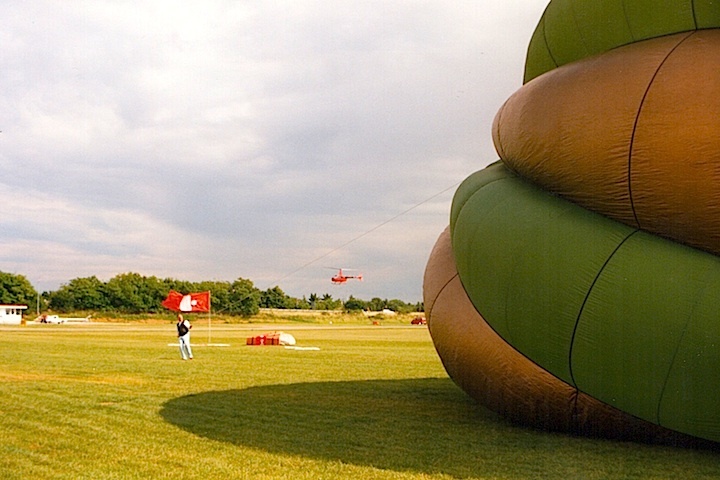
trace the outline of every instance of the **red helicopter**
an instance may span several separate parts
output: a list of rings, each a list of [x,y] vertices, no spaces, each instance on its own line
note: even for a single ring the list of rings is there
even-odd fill
[[[363,280],[362,274],[356,275],[345,275],[342,268],[338,269],[338,273],[331,278],[332,283],[337,284],[342,284],[346,283],[350,279],[355,279],[361,281]]]

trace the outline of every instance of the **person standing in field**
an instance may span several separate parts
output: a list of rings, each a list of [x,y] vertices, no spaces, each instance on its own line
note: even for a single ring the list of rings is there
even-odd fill
[[[192,352],[190,344],[190,330],[192,326],[189,321],[184,319],[182,314],[178,314],[176,327],[177,327],[178,336],[181,355],[183,360],[187,360],[188,359],[192,360],[193,358]]]

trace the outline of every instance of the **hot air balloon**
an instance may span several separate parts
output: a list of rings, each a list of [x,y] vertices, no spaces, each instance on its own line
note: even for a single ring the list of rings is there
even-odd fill
[[[500,161],[467,177],[454,196],[448,229],[440,235],[426,267],[423,292],[428,324],[435,347],[450,377],[473,398],[510,419],[542,428],[619,438],[692,438],[720,442],[720,231],[720,4],[713,0],[551,0],[529,44],[523,86],[507,100],[495,117],[492,135]]]

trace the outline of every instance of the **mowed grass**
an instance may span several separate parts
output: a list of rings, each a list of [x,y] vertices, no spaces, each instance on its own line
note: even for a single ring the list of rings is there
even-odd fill
[[[173,324],[139,325],[94,323],[78,325],[34,325],[0,328],[0,479],[158,479],[331,479],[584,478],[720,478],[720,452],[598,440],[546,433],[509,424],[467,398],[448,378],[434,350],[427,328],[402,325],[271,325],[212,325],[212,343],[228,343],[228,347],[195,345],[195,360],[182,362],[177,347],[167,345],[175,340]],[[245,346],[246,337],[273,329],[292,333],[300,345],[321,350],[290,350],[277,346]],[[208,332],[200,319],[193,330],[194,343],[207,343]]]

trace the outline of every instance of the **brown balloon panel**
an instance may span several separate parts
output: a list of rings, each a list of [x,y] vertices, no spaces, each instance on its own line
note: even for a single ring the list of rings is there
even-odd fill
[[[530,81],[509,98],[497,114],[493,128],[493,139],[501,158],[511,169],[547,191],[560,195],[584,207],[635,227],[714,253],[720,253],[720,59],[720,29],[686,32],[634,43],[554,69]]]

